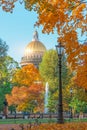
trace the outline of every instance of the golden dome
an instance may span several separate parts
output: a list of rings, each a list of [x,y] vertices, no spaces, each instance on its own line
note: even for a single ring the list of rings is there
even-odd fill
[[[32,52],[32,54],[35,53],[44,53],[46,50],[45,46],[43,45],[44,44],[39,41],[31,41],[26,47],[25,49],[24,56],[27,56],[31,54]]]
[[[21,62],[21,64],[22,66],[27,64],[32,63],[36,65],[37,67],[38,65],[41,61],[43,55],[46,50],[46,48],[43,43],[39,41],[38,36],[38,32],[36,31],[35,30],[32,41],[26,46],[24,53],[24,57],[22,57]]]

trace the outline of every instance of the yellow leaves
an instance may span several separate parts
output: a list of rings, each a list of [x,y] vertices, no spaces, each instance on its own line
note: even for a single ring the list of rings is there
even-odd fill
[[[81,46],[81,52],[85,54],[87,54],[87,44],[85,45],[86,44],[82,45]]]
[[[38,13],[38,22],[36,22],[37,27],[38,25],[42,25],[43,27],[43,28],[42,32],[47,33],[53,32],[51,33],[53,33],[55,28],[57,28],[57,33],[65,35],[63,34],[65,33],[61,31],[67,22],[67,26],[69,26],[70,22],[73,20],[76,25],[77,26],[73,27],[74,28],[77,27],[78,23],[77,25],[77,19],[79,19],[83,21],[84,18],[82,14],[83,9],[86,8],[86,4],[85,3],[81,4],[80,1],[68,0],[64,1],[66,0],[51,0],[37,1],[33,0],[29,1],[27,0],[26,3],[27,7],[30,3],[30,5],[32,8],[32,10],[34,6],[35,7],[37,8],[36,12]],[[84,25],[83,24],[79,24],[80,27]],[[72,14],[71,12],[69,16],[69,12],[71,11],[72,11]],[[72,6],[72,9],[69,8]],[[66,28],[67,28],[66,26],[65,30],[66,32]],[[70,15],[73,14],[72,16]],[[37,5],[38,3],[38,7]],[[27,8],[28,10],[28,7]]]
[[[28,106],[28,103],[24,102],[26,103],[22,103],[18,105],[17,110],[18,111],[25,111]]]
[[[27,97],[27,88],[23,86],[21,87],[15,87],[17,86],[13,87],[11,94],[12,95],[7,94],[9,95],[6,95],[7,100],[9,104],[9,105],[13,104],[17,105],[23,102],[23,100],[24,102]]]
[[[78,86],[83,88],[87,89],[87,81],[86,83],[87,79],[87,45],[81,45],[80,48],[80,53],[78,57],[79,57],[78,60],[79,58],[77,66],[77,75],[75,80]]]
[[[74,67],[78,65],[76,64],[78,61],[78,56],[80,52],[80,47],[77,41],[77,35],[75,31],[73,29],[71,32],[65,33],[65,35],[63,39],[63,43],[64,43],[67,55],[68,62],[69,62],[70,64],[71,62]],[[74,42],[73,40],[74,38]]]
[[[75,123],[67,123],[61,124],[55,123],[51,123],[45,124],[47,123],[43,124],[42,124],[38,126],[39,125],[32,127],[32,130],[86,130],[87,128],[87,123],[79,123],[75,122],[77,123],[73,122]]]
[[[76,80],[75,80],[77,85],[79,86],[87,89],[87,81],[86,83],[87,79],[87,45],[83,44],[85,45],[80,45],[77,40],[77,34],[73,29],[72,31],[65,33],[64,37],[59,39],[65,46],[65,50],[67,54],[67,58],[68,62],[71,66],[72,70],[77,73]]]
[[[13,104],[19,106],[17,108],[18,110],[22,110],[26,108],[28,106],[29,102],[37,100],[36,101],[39,103],[37,104],[42,104],[43,100],[43,98],[42,94],[44,90],[44,88],[42,84],[43,83],[36,83],[31,86],[29,87],[22,86],[20,87],[13,87],[11,94],[7,94],[6,97],[7,100],[10,106],[11,105]]]
[[[87,79],[87,61],[85,62],[86,61],[82,62],[82,64],[78,67],[76,79],[75,80],[78,86],[83,88],[87,89],[87,81],[86,83]],[[86,56],[87,58],[87,55]]]
[[[82,19],[83,17],[82,12],[85,7],[86,9],[86,4],[84,2],[83,4],[77,5],[75,7],[72,11],[72,16],[78,18],[78,19]]]
[[[55,28],[57,23],[61,23],[63,25],[67,18],[66,19],[67,15],[65,13],[67,6],[67,2],[63,0],[58,1],[60,0],[51,0],[49,1],[39,2],[38,14],[39,18],[38,16],[38,21],[36,25],[38,26],[39,25],[43,25],[43,32],[47,32],[48,33],[53,32],[54,28]]]
[[[25,66],[18,70],[17,71],[14,75],[13,81],[16,83],[17,83],[18,86],[14,86],[11,92],[11,94],[6,95],[7,100],[9,104],[9,105],[13,105],[12,104],[17,106],[18,110],[22,110],[26,108],[27,109],[29,109],[25,107],[28,107],[29,103],[33,101],[37,100],[38,104],[42,104],[43,97],[42,94],[44,90],[42,82],[40,81],[40,77],[39,72],[36,67],[32,64],[28,64],[30,65]]]
[[[81,13],[86,6],[86,4],[84,3],[79,5],[79,3],[77,3],[74,8],[72,12],[72,15],[76,15],[79,14],[80,11]]]
[[[86,4],[84,3],[82,3],[80,7],[80,10],[84,10],[82,9],[86,8]]]
[[[84,47],[79,44],[78,40],[78,36],[76,31],[79,27],[81,29],[82,35],[87,31],[87,15],[84,16],[83,13],[84,9],[86,9],[86,3],[81,3],[81,1],[77,0],[46,0],[46,1],[44,0],[44,2],[40,1],[39,4],[38,12],[37,12],[39,17],[38,22],[38,24],[43,26],[43,32],[46,33],[54,32],[55,27],[56,28],[59,35],[58,37],[58,41],[60,41],[64,46],[65,44],[65,50],[67,57],[67,59],[71,66],[73,70],[77,72],[79,76],[83,72],[78,73],[79,69],[82,69],[86,72],[84,68],[81,68],[81,66],[86,66],[87,60],[87,48],[85,45]],[[87,79],[86,74],[85,74],[84,78],[81,79],[84,79],[86,83],[86,79]],[[81,82],[81,87],[82,85],[82,80]],[[83,85],[86,86],[86,85],[87,84]],[[60,39],[59,37],[60,35]]]
[[[17,70],[17,72],[15,74],[13,78],[13,82],[18,83],[20,85],[30,86],[35,80],[40,79],[39,71],[37,69],[33,64],[29,64],[29,65],[23,67],[19,70]]]

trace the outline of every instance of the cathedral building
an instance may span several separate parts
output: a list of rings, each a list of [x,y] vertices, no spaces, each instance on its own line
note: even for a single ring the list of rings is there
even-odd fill
[[[33,35],[33,38],[31,42],[29,43],[28,44],[25,48],[24,55],[21,59],[21,64],[20,62],[21,66],[25,66],[25,65],[33,63],[38,69],[39,65],[39,64],[42,60],[42,58],[46,50],[46,48],[43,43],[39,41],[38,33],[36,30]]]
[[[21,63],[20,63],[22,67],[28,65],[28,64],[32,64],[32,63],[37,67],[35,68],[39,68],[39,64],[41,63],[42,59],[43,56],[46,51],[46,47],[44,45],[41,41],[39,41],[38,33],[36,30],[33,35],[33,37],[32,41],[28,43],[29,44],[25,47],[24,54],[24,55],[21,59]],[[47,104],[48,89],[48,83],[46,83],[46,90],[45,88],[46,92],[45,97],[46,95],[45,100],[45,105]],[[44,112],[47,113],[48,112],[48,108],[45,106],[44,106],[45,108],[44,107]],[[38,82],[36,83],[41,83],[41,81],[37,81],[34,83]]]

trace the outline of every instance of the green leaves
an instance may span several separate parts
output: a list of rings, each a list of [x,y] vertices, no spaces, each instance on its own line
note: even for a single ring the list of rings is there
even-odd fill
[[[71,106],[75,113],[76,112],[84,112],[84,111],[86,107],[86,102],[84,101],[78,100],[77,98],[73,98],[70,104],[69,103],[70,108]]]
[[[50,90],[49,94],[50,92],[49,97],[49,104],[48,104],[50,112],[51,111],[56,111],[56,109],[58,102],[58,90],[59,86],[58,88],[59,84],[58,85],[59,81],[59,73],[58,60],[58,56],[56,51],[54,50],[50,50],[46,52],[43,57],[42,62],[40,65],[39,70],[44,82],[44,85],[47,81],[49,85],[49,92]],[[70,82],[72,75],[72,74],[67,65],[66,58],[67,57],[63,56],[62,63],[62,86],[65,91],[64,92],[66,91],[66,88]],[[54,108],[53,109],[53,104],[55,104]]]
[[[58,86],[58,68],[57,70],[58,66],[58,58],[57,54],[55,50],[51,50],[47,51],[43,57],[42,62],[40,65],[39,69],[40,71],[40,73],[44,81],[49,83],[50,89],[55,88],[53,87]]]

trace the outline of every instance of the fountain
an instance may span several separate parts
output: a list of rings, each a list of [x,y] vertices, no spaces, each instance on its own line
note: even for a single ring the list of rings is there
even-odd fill
[[[48,106],[48,100],[49,88],[48,82],[46,82],[45,91],[45,100],[44,105],[45,109],[44,107],[44,113],[48,113],[48,109],[47,104]]]

